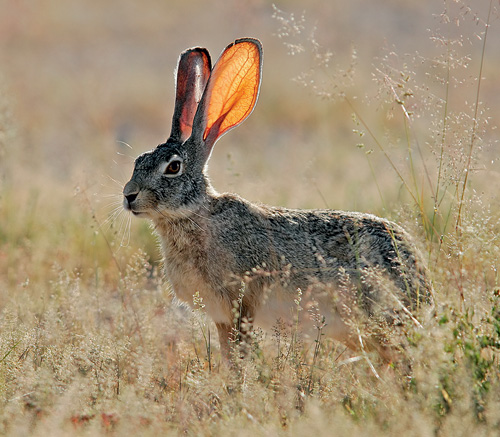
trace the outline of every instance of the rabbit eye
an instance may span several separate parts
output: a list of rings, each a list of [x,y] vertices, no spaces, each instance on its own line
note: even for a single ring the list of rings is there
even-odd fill
[[[169,178],[175,177],[182,174],[182,170],[184,166],[182,158],[175,155],[167,162],[163,163],[159,169],[163,175]]]
[[[170,162],[165,170],[165,174],[175,175],[181,171],[181,162],[176,160],[171,162]]]

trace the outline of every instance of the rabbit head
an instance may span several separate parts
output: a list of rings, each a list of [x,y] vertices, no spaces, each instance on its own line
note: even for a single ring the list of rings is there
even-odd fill
[[[211,189],[209,182],[204,173],[204,169],[216,141],[224,134],[245,120],[252,111],[258,98],[261,80],[262,58],[262,48],[260,42],[255,39],[246,38],[237,40],[225,49],[212,70],[208,50],[201,48],[189,49],[181,54],[178,65],[176,83],[176,99],[170,136],[168,140],[152,151],[145,153],[137,158],[132,178],[124,187],[124,207],[136,215],[154,219],[159,216],[173,216],[198,209]]]

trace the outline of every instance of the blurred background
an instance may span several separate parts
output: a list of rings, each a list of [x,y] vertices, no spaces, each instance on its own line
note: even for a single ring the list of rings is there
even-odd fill
[[[408,149],[414,151],[417,178],[436,179],[442,101],[470,116],[457,116],[455,123],[463,125],[464,137],[448,141],[450,182],[461,167],[453,164],[454,156],[467,156],[466,136],[470,135],[489,1],[479,0],[470,5],[453,1],[419,0],[286,1],[244,0],[236,1],[86,0],[1,0],[0,20],[0,171],[3,220],[13,223],[47,221],[47,226],[59,226],[52,216],[63,218],[79,203],[79,214],[96,214],[102,223],[120,200],[121,187],[131,174],[134,157],[164,141],[169,135],[174,99],[174,72],[179,52],[196,44],[209,48],[214,61],[227,44],[244,35],[261,39],[264,49],[264,72],[260,98],[252,117],[217,143],[208,171],[218,191],[234,191],[251,200],[293,207],[355,209],[388,216],[412,200],[402,195],[402,184],[374,137],[403,173],[408,169]],[[497,5],[494,1],[483,69],[480,112],[489,107],[477,149],[475,181],[494,201],[499,178],[496,124],[500,114],[500,59],[496,51],[500,42]],[[411,135],[399,99],[412,114]],[[453,70],[448,92],[445,85],[448,64]]]
[[[215,0],[0,0],[0,435],[158,435],[180,433],[191,435],[224,435],[247,429],[247,435],[274,435],[340,429],[346,434],[397,435],[420,429],[419,435],[463,435],[465,430],[495,429],[483,435],[497,435],[499,396],[500,172],[498,130],[500,115],[500,21],[499,0]],[[180,52],[197,44],[210,50],[214,62],[228,43],[245,36],[260,38],[264,48],[263,82],[257,108],[245,122],[216,143],[208,170],[217,191],[233,191],[253,201],[296,208],[329,208],[370,212],[399,221],[411,234],[425,256],[436,293],[437,318],[422,331],[403,329],[412,346],[407,348],[412,378],[399,379],[399,365],[384,366],[379,378],[365,353],[352,360],[344,348],[319,339],[303,346],[298,329],[279,325],[267,336],[267,345],[233,377],[222,367],[211,373],[210,357],[219,362],[214,325],[204,324],[201,297],[193,312],[173,304],[159,267],[160,255],[149,224],[123,212],[121,191],[131,175],[135,157],[168,139],[174,102],[174,72]]]

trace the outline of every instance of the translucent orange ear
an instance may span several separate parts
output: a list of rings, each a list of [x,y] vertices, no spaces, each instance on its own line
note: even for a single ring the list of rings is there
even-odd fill
[[[225,49],[212,71],[200,106],[203,113],[204,124],[203,139],[207,147],[211,148],[218,138],[232,128],[244,121],[252,111],[258,98],[261,80],[262,58],[262,48],[259,40],[247,38],[237,40]]]

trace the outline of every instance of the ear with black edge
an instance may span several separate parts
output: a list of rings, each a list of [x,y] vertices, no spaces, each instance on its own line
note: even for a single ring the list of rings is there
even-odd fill
[[[187,50],[180,55],[176,75],[176,98],[174,112],[172,122],[171,138],[182,143],[191,136],[194,117],[201,99],[211,71],[211,63],[210,56],[207,50],[203,48],[193,48]]]
[[[205,159],[208,159],[214,144],[224,134],[244,121],[254,109],[260,89],[262,70],[262,47],[260,41],[251,37],[237,40],[226,48],[219,58],[212,71],[204,92],[194,119],[192,136],[197,143],[204,145]]]

